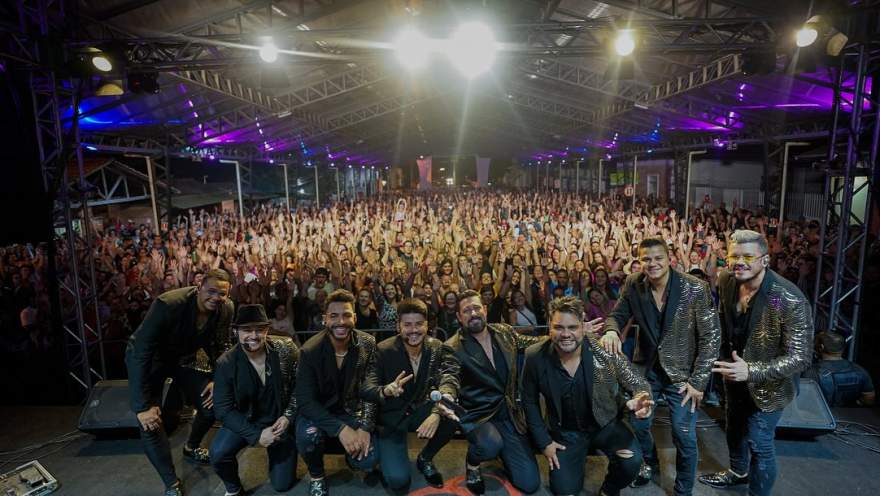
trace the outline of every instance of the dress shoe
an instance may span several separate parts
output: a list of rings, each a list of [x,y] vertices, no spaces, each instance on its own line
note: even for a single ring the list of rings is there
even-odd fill
[[[636,488],[644,486],[651,482],[657,469],[646,463],[643,463],[635,480],[631,484],[630,482],[630,487]]]
[[[727,469],[715,473],[700,475],[698,479],[700,482],[711,487],[721,489],[729,488],[734,486],[746,484],[748,483],[748,476],[741,477],[732,472],[731,470]]]
[[[193,463],[205,465],[210,465],[210,455],[208,449],[199,447],[200,448],[190,448],[184,444],[183,449],[183,453],[184,459]]]
[[[440,488],[443,487],[443,478],[431,460],[426,460],[419,456],[417,458],[417,467],[424,477],[428,484],[436,488]]]
[[[466,486],[470,492],[476,495],[481,495],[485,493],[485,485],[480,468],[471,469],[466,466]]]
[[[312,479],[310,482],[308,496],[329,496],[329,491],[328,486],[326,480],[323,478],[318,480]]]
[[[165,493],[164,491],[164,496],[185,496],[184,488],[182,482],[178,479],[176,483],[170,488],[166,488]]]

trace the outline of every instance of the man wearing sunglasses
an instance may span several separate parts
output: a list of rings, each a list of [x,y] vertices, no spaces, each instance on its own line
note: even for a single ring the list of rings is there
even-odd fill
[[[231,278],[225,270],[215,269],[206,273],[200,285],[172,290],[159,295],[152,304],[142,323],[129,339],[126,352],[131,410],[137,414],[146,455],[163,480],[166,496],[183,496],[184,487],[176,475],[169,443],[164,427],[160,405],[165,379],[171,377],[182,390],[189,404],[196,407],[197,412],[193,420],[189,438],[183,447],[184,459],[201,464],[210,464],[208,450],[200,447],[201,442],[214,422],[212,370],[217,358],[230,347],[230,325],[233,315],[233,304],[228,298]]]
[[[726,381],[726,423],[730,468],[719,472],[700,476],[700,482],[716,488],[727,488],[748,483],[750,494],[758,496],[771,495],[776,475],[774,432],[786,405],[792,401],[796,393],[795,377],[810,366],[814,330],[809,304],[802,292],[792,283],[768,268],[770,262],[767,240],[759,233],[748,230],[737,230],[730,238],[727,257],[729,270],[721,272],[718,279],[721,323],[723,330],[722,355],[726,360],[716,362],[712,371],[720,373]]]

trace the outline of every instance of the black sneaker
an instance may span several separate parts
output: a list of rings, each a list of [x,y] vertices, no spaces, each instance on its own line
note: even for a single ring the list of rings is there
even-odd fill
[[[700,475],[698,479],[699,482],[714,488],[723,489],[746,484],[748,483],[748,476],[741,477],[737,475],[730,470],[726,469],[715,473]]]
[[[417,467],[424,477],[428,484],[435,488],[439,488],[443,487],[443,478],[431,460],[426,460],[419,456],[417,458]]]
[[[166,488],[165,493],[164,491],[164,496],[185,496],[184,488],[181,480],[178,479],[176,483],[170,488]]]
[[[481,495],[485,493],[485,484],[479,466],[475,469],[471,469],[466,466],[466,485],[468,490],[475,495]]]
[[[318,480],[312,479],[310,482],[308,496],[329,496],[329,491],[328,486],[325,479],[323,478]]]
[[[197,448],[193,449],[188,447],[189,446],[184,445],[183,450],[183,455],[185,460],[195,463],[205,465],[210,465],[210,455],[208,449],[204,448]]]
[[[635,480],[631,484],[630,482],[630,487],[636,488],[644,486],[651,482],[654,476],[656,469],[649,464],[643,463]]]

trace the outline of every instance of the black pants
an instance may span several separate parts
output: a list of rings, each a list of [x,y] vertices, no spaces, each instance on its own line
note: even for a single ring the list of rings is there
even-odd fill
[[[421,424],[430,414],[430,408],[434,404],[428,404],[426,408],[419,409],[394,430],[388,428],[381,430],[377,437],[377,444],[380,466],[385,480],[389,487],[395,490],[404,489],[410,482],[411,464],[407,448],[407,432],[415,432]],[[419,456],[426,460],[431,460],[448,442],[452,438],[458,424],[446,418],[442,417],[434,435],[425,445]]]
[[[313,421],[299,414],[296,421],[295,429],[296,447],[307,467],[312,480],[324,477],[324,455],[325,441],[328,436],[336,437],[338,433],[328,433],[317,427]],[[367,472],[371,471],[378,465],[378,451],[376,447],[376,434],[371,432],[370,445],[367,455],[362,460],[358,460],[346,453],[346,460],[351,469]]]
[[[219,430],[211,445],[211,464],[217,474],[224,484],[226,491],[233,494],[238,492],[243,488],[238,471],[237,454],[248,445],[248,441],[225,427]],[[267,448],[269,471],[269,478],[273,489],[277,492],[286,492],[292,487],[295,481],[297,457],[297,451],[293,435],[288,431],[281,439]]]
[[[628,426],[622,420],[618,419],[611,422],[598,431],[590,433],[581,431],[561,431],[556,442],[565,446],[565,450],[558,450],[556,454],[561,468],[550,471],[550,488],[553,493],[559,495],[572,495],[580,493],[583,487],[587,455],[592,447],[601,450],[609,460],[608,472],[602,486],[603,494],[616,495],[636,478],[642,462],[642,456],[638,441]]]
[[[484,423],[467,433],[468,447],[466,460],[469,465],[478,466],[481,462],[491,460],[500,457],[512,484],[521,491],[530,494],[536,492],[540,487],[541,481],[538,467],[532,447],[527,437],[517,431],[511,420],[491,420]]]
[[[198,447],[214,422],[214,414],[212,409],[206,409],[201,405],[204,399],[200,395],[208,383],[212,381],[212,375],[204,372],[182,367],[167,368],[159,367],[152,372],[149,379],[152,391],[161,394],[166,378],[171,377],[183,393],[187,402],[196,408],[197,412],[192,422],[191,432],[186,444],[192,447]],[[173,486],[177,480],[168,439],[164,426],[155,431],[147,432],[139,425],[141,437],[146,455],[162,479],[167,489]],[[162,398],[153,398],[152,404],[159,405]]]

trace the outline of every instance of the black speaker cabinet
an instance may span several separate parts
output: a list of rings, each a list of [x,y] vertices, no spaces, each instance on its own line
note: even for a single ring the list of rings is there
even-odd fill
[[[139,437],[137,416],[131,410],[129,404],[128,380],[109,380],[97,382],[92,389],[79,419],[78,430],[100,436],[115,437]],[[167,379],[163,388],[162,401],[163,421],[166,431],[170,433],[175,429],[178,423],[179,400],[175,397],[179,396],[174,387],[172,379]]]
[[[813,380],[801,378],[798,396],[786,407],[776,429],[776,435],[806,436],[811,437],[832,432],[836,429],[836,421],[824,397],[818,384]]]

